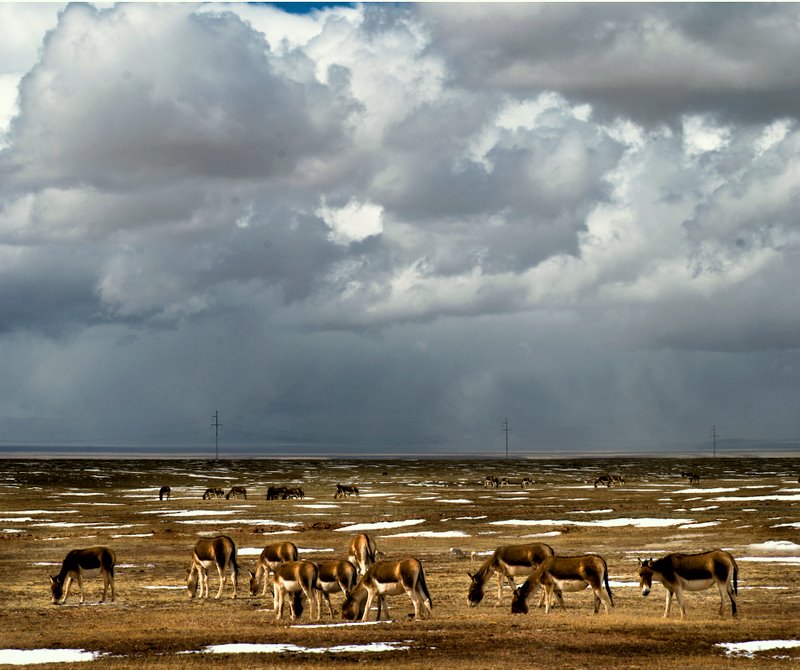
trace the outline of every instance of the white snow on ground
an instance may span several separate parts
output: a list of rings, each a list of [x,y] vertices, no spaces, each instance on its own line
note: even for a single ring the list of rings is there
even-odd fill
[[[738,557],[735,559],[739,562],[750,562],[773,563],[783,565],[800,565],[800,556],[792,556],[772,557],[762,556],[760,557]]]
[[[266,519],[238,519],[199,519],[178,521],[178,523],[199,525],[202,524],[229,524],[233,523],[240,524],[263,525],[270,525],[290,527],[301,525],[299,522],[283,522]]]
[[[748,545],[747,549],[753,551],[774,552],[796,552],[800,551],[800,545],[790,541],[766,541],[766,542]]]
[[[755,641],[729,643],[717,643],[715,646],[725,649],[726,655],[733,656],[745,656],[753,658],[755,653],[780,649],[786,649],[800,647],[800,640],[757,640]]]
[[[0,649],[0,664],[7,665],[26,665],[52,663],[68,663],[90,661],[97,659],[101,654],[97,652],[92,652],[81,649]]]
[[[237,643],[214,645],[206,647],[197,652],[183,652],[187,653],[219,653],[223,654],[244,653],[285,653],[289,652],[313,654],[334,653],[375,652],[400,651],[410,649],[409,645],[399,642],[373,642],[364,644],[341,645],[330,647],[305,647],[289,643]]]
[[[713,502],[728,501],[784,501],[788,502],[795,501],[800,501],[800,494],[794,495],[778,495],[756,496],[721,496],[709,499]]]
[[[680,529],[693,529],[710,527],[714,526],[719,525],[720,521],[709,521],[711,522],[696,523],[684,524],[677,527]]]
[[[412,520],[379,522],[373,523],[364,523],[351,525],[341,528],[335,529],[336,532],[345,532],[371,530],[388,529],[417,525],[425,522],[425,519],[410,519]]]
[[[701,494],[722,493],[738,491],[740,487],[730,487],[728,488],[721,487],[717,488],[690,488],[673,491],[677,494]]]
[[[467,504],[472,504],[473,501],[465,499],[434,499],[439,501],[440,502],[444,503]]]

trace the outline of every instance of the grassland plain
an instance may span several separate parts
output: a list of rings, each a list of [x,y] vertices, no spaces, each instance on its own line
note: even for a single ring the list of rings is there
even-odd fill
[[[619,459],[475,461],[391,460],[0,460],[0,598],[4,621],[0,630],[0,665],[16,658],[9,650],[78,649],[100,653],[89,663],[59,662],[50,667],[134,668],[265,667],[337,668],[347,664],[387,665],[393,668],[665,668],[787,668],[800,661],[800,648],[766,649],[748,655],[727,653],[722,643],[800,639],[800,459]],[[347,542],[361,527],[373,536],[387,559],[414,556],[423,561],[434,606],[432,619],[410,620],[411,603],[405,596],[390,598],[391,622],[365,625],[342,625],[338,617],[317,622],[306,612],[298,625],[275,621],[271,597],[250,597],[246,576],[263,545],[284,539],[294,541],[308,560],[344,557]],[[508,589],[502,607],[494,607],[497,580],[491,579],[483,604],[470,609],[466,597],[470,572],[498,545],[546,541],[560,554],[598,553],[607,558],[615,606],[610,615],[593,615],[590,592],[565,593],[567,611],[511,615]],[[642,598],[637,581],[637,557],[656,557],[670,551],[695,552],[720,547],[730,550],[739,562],[739,618],[719,617],[717,589],[686,594],[687,619],[662,619],[665,589],[656,584],[650,597]],[[239,548],[240,597],[231,600],[229,584],[221,600],[189,600],[184,581],[192,547],[199,535],[230,534]],[[75,586],[65,606],[52,605],[48,581],[70,548],[108,544],[117,553],[116,602],[97,605],[103,586],[98,577],[86,581],[87,603],[80,606]],[[206,487],[230,488],[233,484],[247,487],[248,500],[201,499]],[[305,499],[266,501],[268,485],[302,485]],[[599,473],[623,473],[624,487],[593,487]],[[334,500],[336,483],[356,483],[361,496]],[[485,490],[482,479],[488,474],[513,480],[510,487]],[[285,646],[235,654],[243,643]],[[688,469],[700,473],[700,484],[690,484],[679,475]],[[159,501],[160,486],[171,486],[171,500]],[[523,490],[518,482],[529,476],[535,484]],[[210,579],[212,597],[219,583],[212,572]]]

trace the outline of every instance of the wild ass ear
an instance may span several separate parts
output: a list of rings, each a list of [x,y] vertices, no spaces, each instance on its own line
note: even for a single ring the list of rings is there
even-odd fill
[[[251,572],[253,571],[248,570],[249,576],[250,574],[251,579],[255,578],[255,573]]]
[[[644,563],[641,558],[637,558],[638,565],[641,567],[645,564]]]
[[[57,578],[53,576],[50,576],[51,583],[55,584],[56,582],[57,584]]]

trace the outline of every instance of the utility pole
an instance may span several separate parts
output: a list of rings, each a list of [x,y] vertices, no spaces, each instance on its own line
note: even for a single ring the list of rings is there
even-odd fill
[[[218,460],[218,446],[219,430],[222,426],[218,420],[218,411],[215,411],[214,415],[212,415],[212,420],[211,427],[215,429],[215,460]]]
[[[713,426],[711,430],[711,434],[713,446],[713,456],[715,459],[716,455],[716,445],[717,437],[716,426]]]
[[[501,432],[505,433],[505,443],[506,461],[509,457],[508,450],[508,436],[511,431],[508,426],[508,420],[509,419],[505,418]]]

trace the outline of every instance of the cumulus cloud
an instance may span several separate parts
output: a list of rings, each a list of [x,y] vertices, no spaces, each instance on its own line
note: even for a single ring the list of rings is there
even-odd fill
[[[706,420],[687,389],[715,410],[725,411],[697,371],[735,381],[738,373],[752,375],[754,396],[767,382],[754,363],[773,353],[781,370],[791,369],[800,343],[797,255],[798,101],[795,5],[446,4],[334,6],[295,16],[268,5],[123,5],[101,8],[86,4],[36,11],[4,4],[0,16],[28,28],[0,48],[0,341],[34,371],[19,396],[0,396],[0,414],[22,422],[29,414],[60,415],[98,406],[106,416],[134,404],[168,421],[225,399],[238,421],[262,435],[268,413],[275,441],[300,431],[309,439],[339,443],[368,420],[368,434],[450,448],[449,427],[475,449],[495,434],[496,415],[528,415],[524,428],[555,445],[600,435],[668,434],[672,425],[694,434]],[[25,367],[7,363],[9,378],[24,380]],[[119,378],[131,378],[125,392],[107,393]],[[68,380],[47,389],[48,370]],[[158,393],[144,390],[157,377]]]

